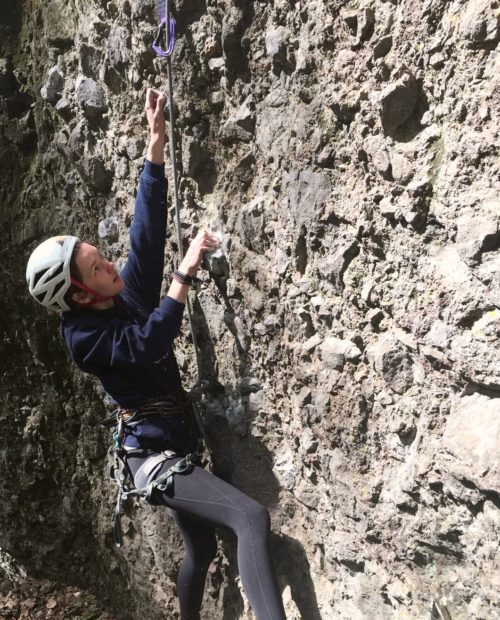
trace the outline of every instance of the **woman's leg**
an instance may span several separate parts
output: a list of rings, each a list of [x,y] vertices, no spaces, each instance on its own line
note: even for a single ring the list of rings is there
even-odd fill
[[[171,510],[173,518],[181,533],[185,549],[185,554],[179,570],[177,582],[180,608],[182,620],[198,620],[202,601],[207,571],[217,551],[217,545],[214,528],[210,525],[195,519],[186,514]]]
[[[175,474],[174,479],[173,490],[170,495],[164,493],[156,499],[172,509],[219,526],[230,528],[238,537],[238,563],[241,580],[251,606],[258,620],[286,620],[281,597],[271,560],[268,541],[270,525],[269,514],[263,506],[235,488],[196,465],[189,474]],[[177,457],[165,462],[158,473],[160,475],[181,459]]]

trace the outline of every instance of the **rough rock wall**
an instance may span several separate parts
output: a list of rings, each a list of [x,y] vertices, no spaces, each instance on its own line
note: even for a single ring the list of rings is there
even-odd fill
[[[274,533],[272,544],[290,618],[425,618],[433,597],[443,599],[454,620],[499,618],[500,446],[500,367],[497,350],[500,327],[499,21],[499,4],[496,0],[289,1],[176,0],[179,38],[174,58],[185,232],[189,237],[193,226],[210,225],[224,237],[227,260],[214,261],[215,278],[203,277],[195,310],[206,384],[205,419],[215,446],[215,462],[222,475],[270,508]],[[165,511],[142,506],[130,508],[125,552],[114,551],[109,530],[112,490],[106,478],[107,434],[90,425],[105,414],[98,388],[69,365],[57,333],[57,317],[49,317],[26,297],[23,266],[32,248],[49,234],[67,230],[99,243],[119,261],[125,257],[135,187],[143,159],[146,131],[141,108],[146,86],[164,86],[163,66],[148,49],[156,24],[151,0],[11,2],[0,19],[1,192],[2,356],[1,545],[37,575],[92,587],[124,618],[176,618],[175,581],[180,542]],[[226,534],[209,577],[203,617],[251,618],[237,578],[235,542]],[[177,354],[188,385],[196,374],[188,341],[180,341]],[[166,248],[169,265],[176,251],[173,233]]]

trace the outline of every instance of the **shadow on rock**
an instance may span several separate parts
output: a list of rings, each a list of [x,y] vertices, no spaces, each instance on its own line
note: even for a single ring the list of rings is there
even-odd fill
[[[217,474],[248,495],[258,501],[269,509],[279,504],[281,487],[272,470],[273,464],[273,454],[258,440],[249,436],[235,438],[233,431],[226,426],[225,431],[221,426],[217,430],[217,444],[215,458],[217,466]],[[272,557],[282,590],[289,586],[292,599],[304,620],[321,620],[313,580],[310,573],[310,565],[303,546],[299,541],[288,536],[271,533],[270,541]],[[224,613],[223,620],[233,620],[240,617],[244,610],[244,606],[237,580],[238,576],[236,544],[235,538],[224,533],[222,539],[224,554],[229,561],[224,588]],[[231,454],[227,455],[227,446],[231,446]]]
[[[277,535],[273,534],[271,538],[271,545],[273,558],[279,577],[281,585],[290,587],[291,596],[300,614],[302,620],[321,620],[314,584],[310,571],[310,564],[302,544],[297,540],[285,535]]]
[[[241,412],[237,407],[232,411],[232,394],[226,394],[218,378],[216,353],[207,320],[201,304],[196,303],[194,308],[197,336],[202,362],[201,379],[209,385],[209,401],[220,404],[220,412],[209,414],[207,428],[211,445],[214,474],[257,501],[268,509],[279,507],[282,488],[273,471],[275,452],[260,440],[262,432],[269,432],[272,448],[280,444],[273,436],[272,423],[263,431],[261,426],[252,424],[253,419],[262,415],[260,407],[254,407],[248,397],[251,392],[260,391],[261,387],[245,381],[245,377],[253,377],[251,358],[248,351],[249,343],[237,327],[237,315],[230,302],[225,285],[226,278],[213,277],[225,305],[225,323],[233,337],[242,379],[238,401],[242,403]],[[292,599],[304,620],[321,620],[308,559],[302,544],[293,538],[272,533],[270,539],[273,562],[277,570],[278,578],[284,589],[289,586]],[[222,544],[223,554],[227,559],[217,572],[214,585],[216,589],[223,587],[223,620],[234,620],[244,613],[244,603],[240,591],[236,541],[235,537],[226,531],[218,529]]]

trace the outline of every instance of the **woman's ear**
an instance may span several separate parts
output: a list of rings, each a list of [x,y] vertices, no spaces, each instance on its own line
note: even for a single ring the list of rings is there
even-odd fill
[[[89,301],[92,301],[92,297],[87,293],[84,291],[80,291],[73,293],[72,298],[73,301],[78,304],[84,305],[88,304]]]

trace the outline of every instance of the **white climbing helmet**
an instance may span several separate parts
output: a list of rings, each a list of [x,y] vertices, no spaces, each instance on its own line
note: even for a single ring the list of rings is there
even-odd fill
[[[77,237],[66,235],[48,238],[34,250],[29,259],[26,272],[26,277],[30,294],[43,306],[56,310],[70,310],[68,304],[64,301],[64,297],[71,284],[70,263],[75,244],[81,240]]]

